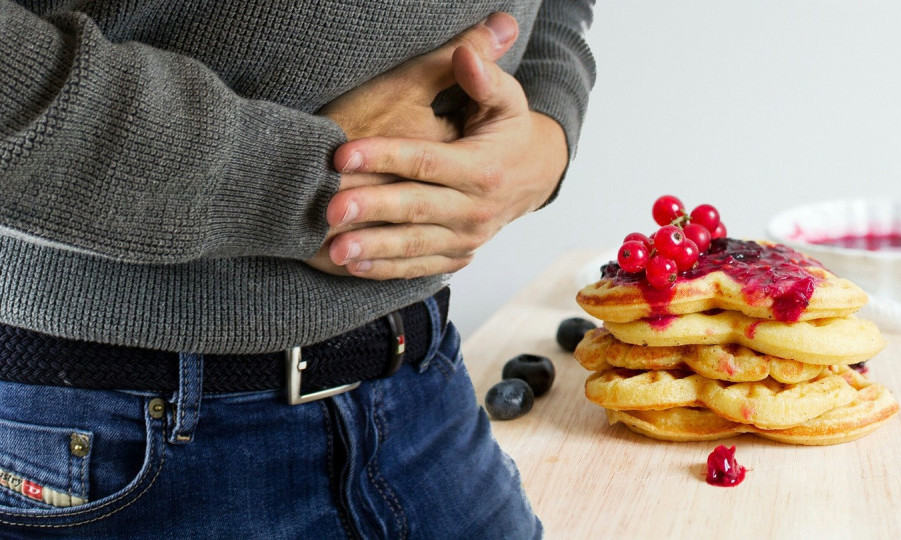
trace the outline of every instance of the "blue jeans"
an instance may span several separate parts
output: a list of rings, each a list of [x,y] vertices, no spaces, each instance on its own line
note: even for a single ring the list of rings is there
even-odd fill
[[[199,394],[202,369],[183,370],[180,390],[173,395],[64,388],[0,382],[0,537],[157,538],[540,538],[542,528],[524,496],[516,466],[494,441],[486,415],[478,404],[460,353],[460,338],[452,323],[442,335],[436,330],[429,354],[418,366],[406,364],[390,378],[368,381],[349,393],[297,406],[289,406],[280,391],[233,394]]]

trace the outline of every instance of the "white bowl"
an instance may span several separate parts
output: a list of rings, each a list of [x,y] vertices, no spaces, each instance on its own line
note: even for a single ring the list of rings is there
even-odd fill
[[[882,201],[856,199],[818,202],[786,210],[773,217],[768,226],[768,235],[775,241],[789,246],[818,260],[831,272],[855,282],[870,295],[870,303],[861,314],[872,319],[886,331],[901,331],[901,246],[896,245],[901,236],[901,201]],[[846,240],[853,237],[869,239],[877,244],[880,238],[895,240],[894,245],[882,245],[875,249],[848,246],[853,245]],[[845,239],[837,245],[830,245],[830,241]]]

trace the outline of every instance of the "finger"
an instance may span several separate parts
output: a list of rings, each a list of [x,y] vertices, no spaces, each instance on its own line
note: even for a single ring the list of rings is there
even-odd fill
[[[416,182],[400,182],[382,186],[370,186],[337,192],[332,198],[326,210],[327,221],[333,227],[363,222],[412,223],[426,223],[451,227],[457,230],[467,230],[485,219],[479,212],[479,207],[472,205],[465,194],[453,188]]]
[[[390,171],[394,176],[456,188],[468,192],[481,190],[479,186],[487,185],[499,174],[498,165],[475,150],[473,142],[463,139],[450,143],[443,143],[418,139],[373,137],[344,143],[336,152],[335,163],[353,164],[353,171],[360,172]]]
[[[465,243],[460,235],[445,227],[436,225],[401,224],[370,227],[337,236],[329,245],[329,258],[337,265],[346,265],[353,262],[364,260],[406,258],[414,258],[435,255],[451,257],[462,257],[474,252],[474,247]]]
[[[461,257],[447,257],[438,255],[407,259],[388,259],[366,260],[353,263],[346,266],[347,271],[352,275],[358,277],[377,280],[398,279],[411,279],[425,276],[452,273],[462,269],[472,261],[473,256]]]
[[[415,87],[423,98],[430,102],[438,92],[450,87],[456,83],[451,65],[454,52],[459,46],[467,46],[484,59],[493,62],[502,57],[515,42],[518,35],[518,24],[511,15],[504,13],[495,13],[483,22],[467,29],[440,47],[400,66],[400,71],[413,77],[412,80],[421,81]]]

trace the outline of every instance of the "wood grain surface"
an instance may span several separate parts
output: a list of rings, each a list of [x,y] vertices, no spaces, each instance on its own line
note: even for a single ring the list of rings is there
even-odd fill
[[[491,422],[500,445],[518,464],[529,499],[546,528],[547,538],[717,538],[901,538],[901,420],[897,415],[875,433],[854,442],[824,447],[789,446],[746,434],[716,442],[674,443],[657,441],[635,434],[620,424],[609,426],[603,409],[586,400],[583,385],[588,372],[554,341],[558,324],[567,317],[588,317],[574,301],[585,267],[598,259],[599,249],[567,253],[504,305],[463,344],[464,357],[480,400],[500,377],[505,360],[523,352],[550,356],[558,373],[552,390],[538,399],[529,415],[510,421]],[[737,445],[737,461],[749,469],[744,483],[732,488],[713,487],[703,481],[707,456],[718,444]],[[901,335],[886,334],[890,345],[869,362],[869,377],[887,386],[897,399],[901,394]]]

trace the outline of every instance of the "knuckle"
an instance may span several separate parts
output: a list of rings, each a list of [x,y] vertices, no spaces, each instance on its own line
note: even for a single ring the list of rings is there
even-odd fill
[[[434,153],[426,147],[420,146],[415,150],[411,160],[411,174],[414,179],[427,180],[434,178],[436,170],[436,159]]]
[[[409,202],[406,211],[406,218],[409,223],[421,223],[426,222],[431,215],[431,205],[427,200],[421,199],[417,199]]]
[[[497,192],[502,186],[504,179],[503,172],[495,166],[491,165],[485,165],[479,168],[480,173],[477,176],[475,183],[476,188],[483,194],[489,194]]]
[[[484,230],[491,224],[496,214],[493,209],[487,206],[479,206],[471,211],[468,216],[468,221],[470,225],[470,229],[477,235],[481,235],[484,234]]]
[[[405,239],[405,244],[403,252],[403,256],[406,258],[411,258],[418,257],[424,254],[426,250],[427,243],[421,234],[415,233],[410,233]]]

